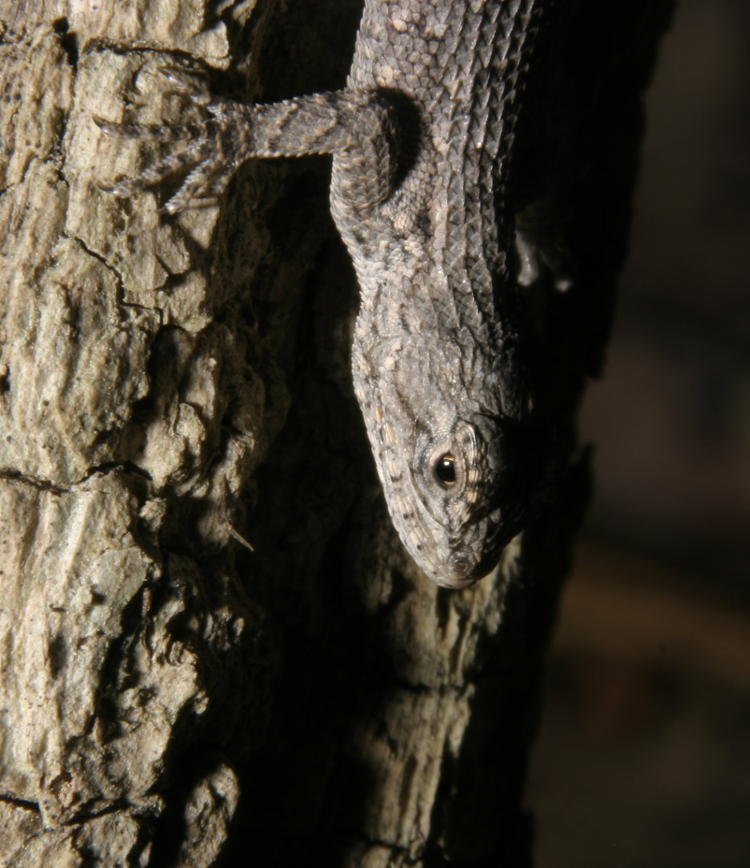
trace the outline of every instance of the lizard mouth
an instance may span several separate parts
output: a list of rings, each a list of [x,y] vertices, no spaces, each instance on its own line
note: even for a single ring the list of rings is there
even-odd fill
[[[460,590],[468,588],[479,582],[479,578],[471,578],[463,580],[458,580],[448,579],[444,577],[441,577],[434,580],[437,585],[443,588],[454,590]]]

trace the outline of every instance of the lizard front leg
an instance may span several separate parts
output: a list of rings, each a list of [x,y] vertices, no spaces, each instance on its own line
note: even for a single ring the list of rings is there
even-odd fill
[[[185,173],[186,177],[178,190],[162,207],[173,214],[220,196],[237,168],[251,158],[294,157],[315,154],[336,154],[347,164],[345,193],[349,206],[356,210],[365,210],[384,201],[392,192],[397,163],[397,135],[393,109],[377,91],[343,90],[319,93],[269,104],[248,104],[222,99],[207,101],[204,92],[196,90],[187,94],[205,115],[202,120],[179,125],[161,124],[118,123],[95,117],[93,121],[108,134],[174,146],[169,154],[146,167],[138,177],[117,180],[106,189],[120,196],[129,196],[139,190],[158,185],[171,175]]]

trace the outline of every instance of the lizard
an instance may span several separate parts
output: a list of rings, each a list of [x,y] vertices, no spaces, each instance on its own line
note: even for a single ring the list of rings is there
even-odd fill
[[[353,382],[391,519],[407,551],[429,579],[447,588],[465,588],[496,570],[505,547],[529,519],[535,455],[525,436],[535,402],[523,360],[523,273],[534,272],[534,250],[514,231],[515,207],[509,194],[516,128],[536,34],[552,0],[365,0],[351,67],[344,89],[269,103],[249,104],[217,98],[196,89],[193,97],[203,110],[203,120],[182,125],[119,123],[94,118],[106,133],[171,143],[172,152],[136,177],[117,181],[110,190],[123,197],[182,172],[185,180],[163,209],[172,215],[220,196],[238,166],[251,158],[333,154],[329,208],[354,265],[360,297],[352,344]],[[180,87],[180,75],[168,73]]]

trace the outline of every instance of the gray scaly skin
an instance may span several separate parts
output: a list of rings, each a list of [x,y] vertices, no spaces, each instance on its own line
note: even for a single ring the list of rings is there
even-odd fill
[[[430,579],[445,587],[462,588],[493,571],[507,542],[522,528],[528,509],[528,457],[522,441],[532,402],[519,359],[519,291],[513,258],[513,209],[507,194],[515,127],[535,30],[548,0],[366,0],[347,86],[344,90],[262,105],[213,100],[196,91],[194,98],[205,105],[206,121],[182,126],[99,123],[108,133],[177,143],[171,156],[110,189],[121,196],[157,183],[173,172],[187,172],[185,181],[164,209],[172,214],[221,194],[235,169],[248,158],[332,153],[331,212],[355,266],[361,297],[352,350],[354,385],[393,523],[410,554]],[[176,86],[183,87],[179,75],[171,74]]]

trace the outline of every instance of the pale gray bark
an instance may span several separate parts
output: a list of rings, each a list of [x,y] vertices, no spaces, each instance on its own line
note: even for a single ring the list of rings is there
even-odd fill
[[[160,55],[152,49],[183,46],[214,61],[228,50],[223,26],[203,34],[199,4],[100,4],[97,14],[89,4],[7,4],[3,7],[2,92],[0,359],[3,379],[0,419],[2,581],[0,595],[0,861],[6,865],[147,864],[154,829],[165,808],[163,779],[218,712],[231,682],[245,692],[266,664],[258,650],[263,621],[235,589],[230,559],[212,552],[210,571],[179,538],[188,528],[208,547],[232,545],[231,508],[267,442],[263,383],[241,369],[241,335],[214,320],[221,299],[200,251],[210,237],[216,214],[200,215],[187,230],[160,222],[152,198],[124,208],[96,186],[108,171],[133,170],[134,153],[99,136],[90,114],[118,111],[133,77],[144,83],[143,97],[157,113],[162,106],[147,77]],[[218,756],[192,779],[183,803],[187,826],[180,862],[208,866],[218,851],[239,792],[236,772]],[[249,694],[259,707],[242,725],[247,739],[265,713],[261,692]],[[130,39],[151,49],[124,54],[117,48]],[[189,500],[203,505],[199,515],[185,515]],[[195,834],[201,827],[212,830],[209,841]]]
[[[428,865],[525,865],[529,858],[529,828],[520,806],[526,751],[534,730],[543,650],[587,486],[583,460],[550,494],[549,507],[507,557],[505,579],[458,593],[426,583],[403,552],[387,520],[349,380],[348,345],[356,298],[350,269],[326,213],[327,164],[322,161],[249,165],[220,205],[165,219],[152,193],[118,201],[99,186],[138,169],[142,145],[105,137],[91,116],[157,122],[182,109],[159,70],[178,51],[219,70],[242,70],[246,91],[233,76],[217,81],[235,97],[271,99],[342,84],[350,54],[359,4],[321,0],[312,13],[306,2],[216,3],[157,0],[78,2],[1,0],[0,267],[0,545],[0,865],[213,865],[222,853],[225,864]],[[608,208],[596,179],[620,168],[624,180],[614,186],[613,250],[602,248],[598,215],[584,217],[573,246],[582,258],[593,233],[598,253],[583,282],[600,295],[588,322],[570,311],[557,322],[549,388],[569,429],[582,383],[606,331],[610,276],[619,265],[636,142],[639,78],[633,77],[627,93],[637,118],[623,120],[622,153],[610,147],[583,193]]]

